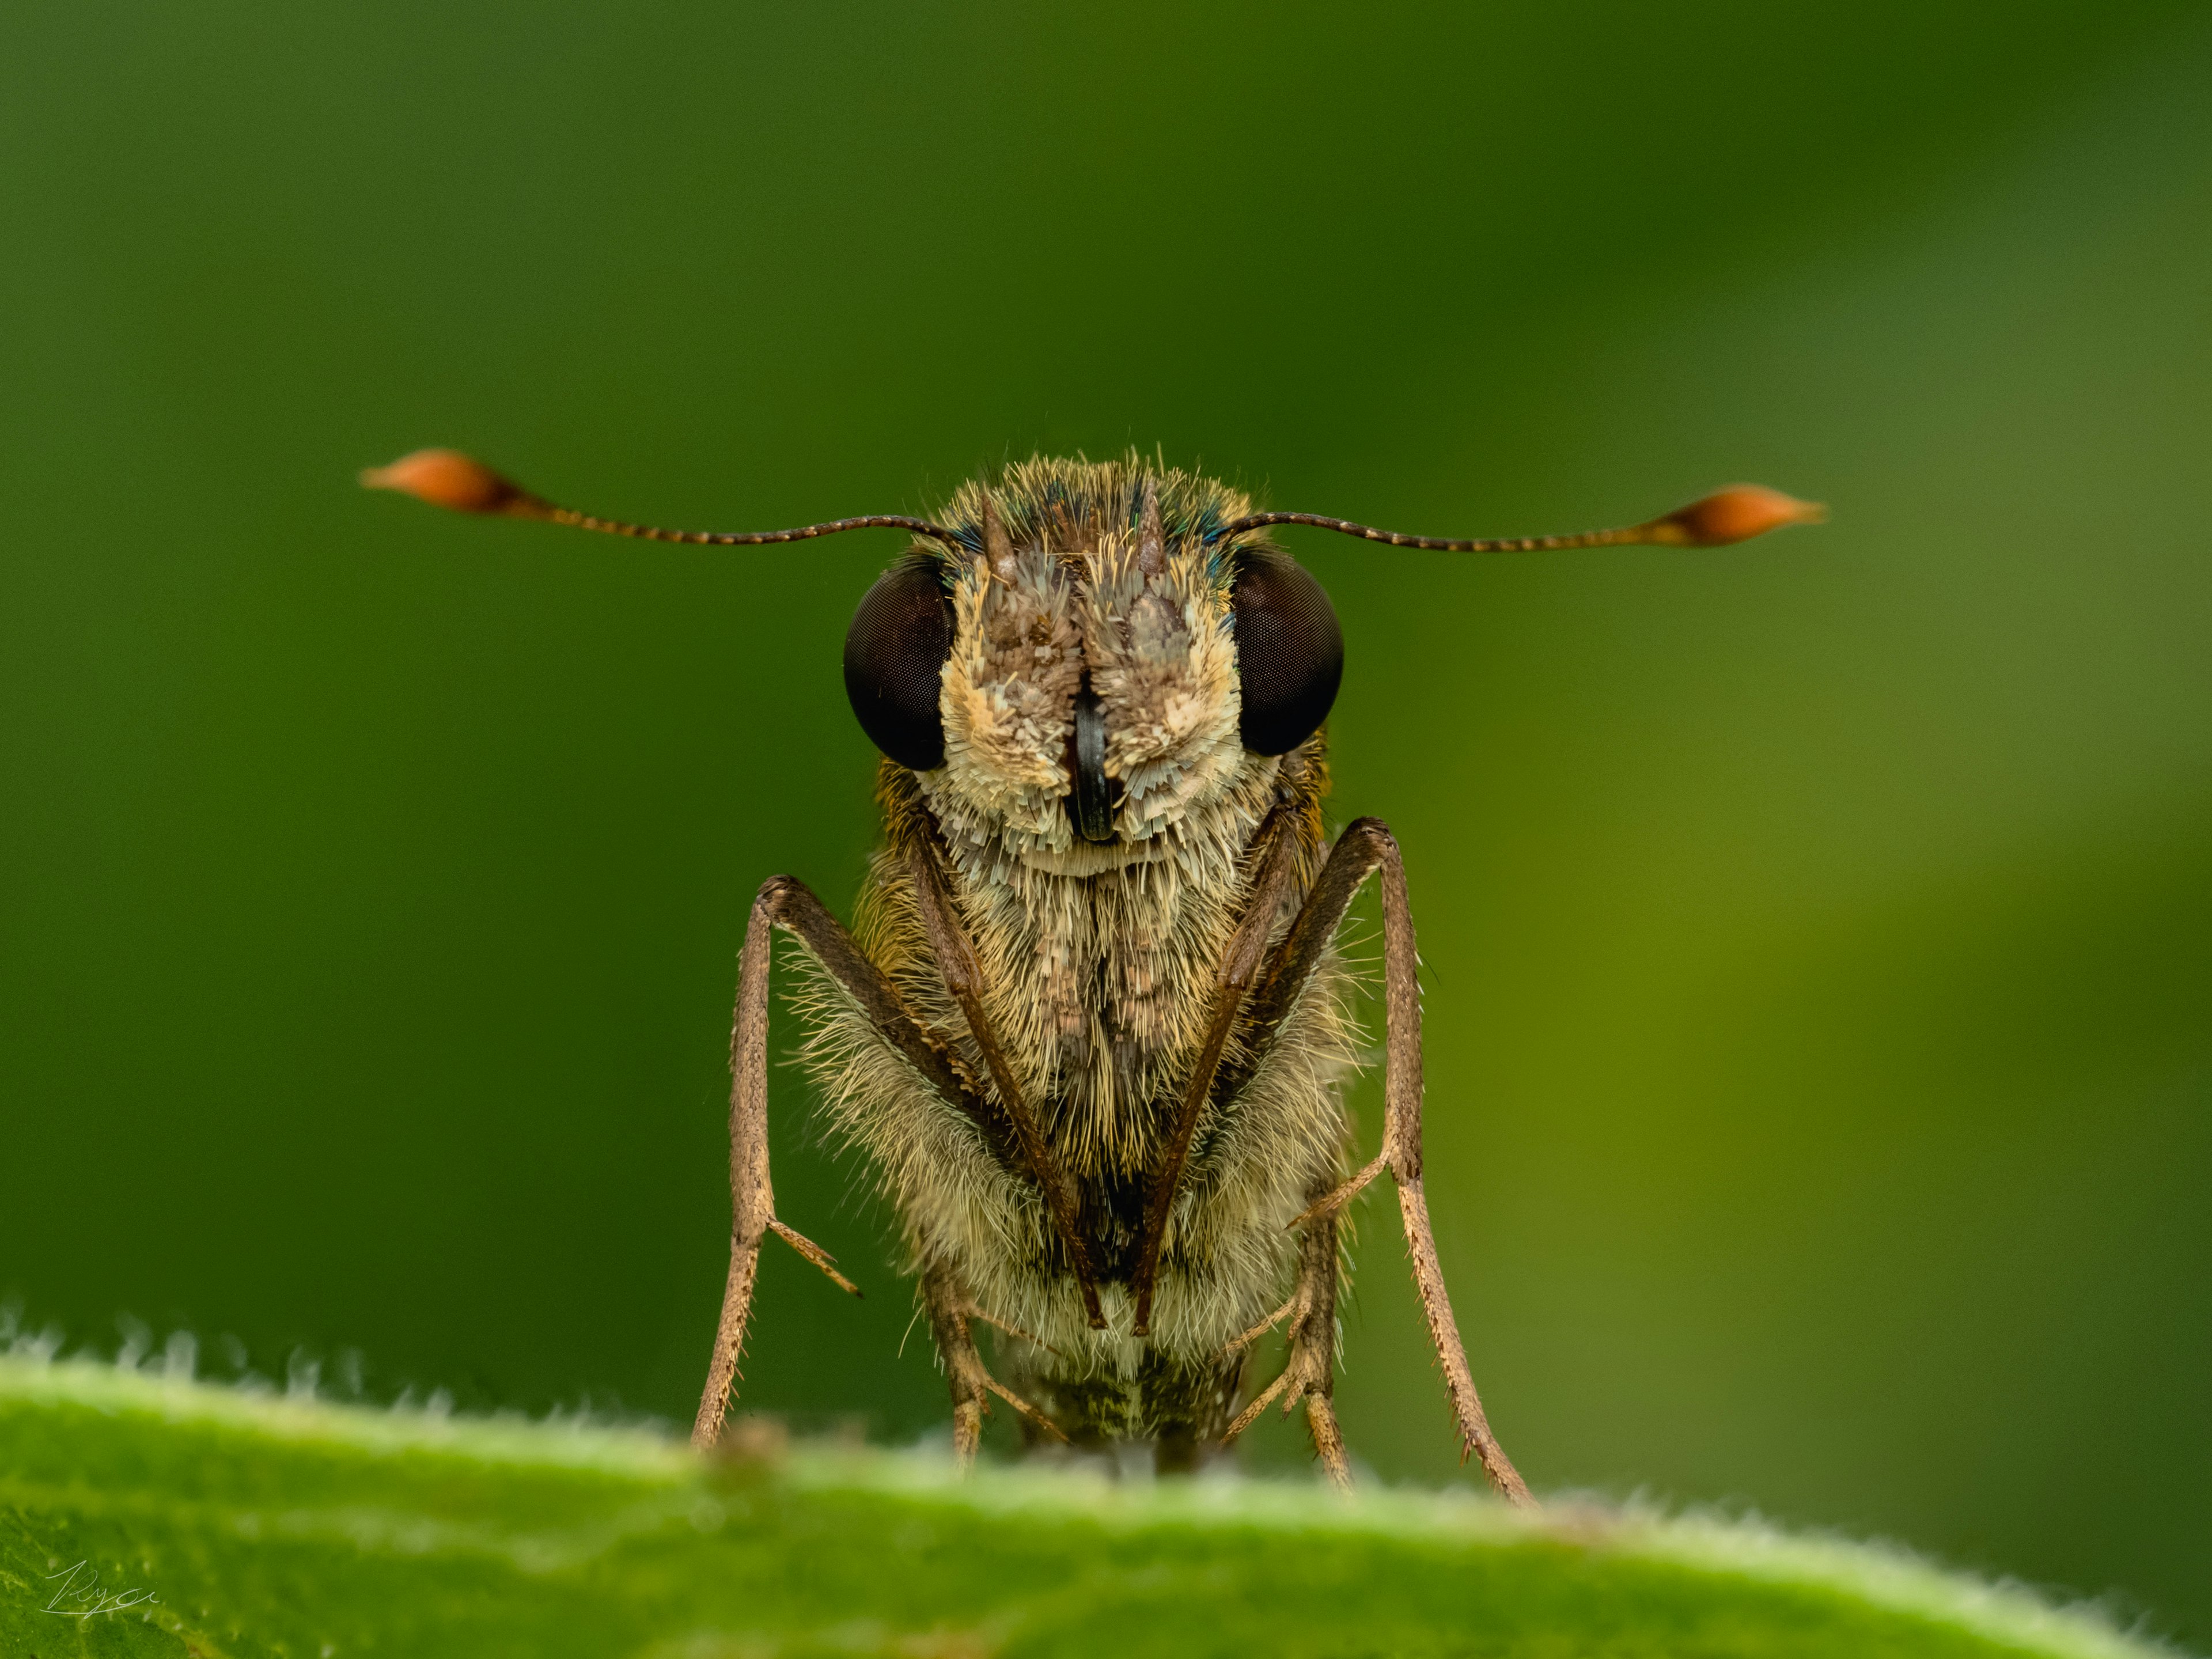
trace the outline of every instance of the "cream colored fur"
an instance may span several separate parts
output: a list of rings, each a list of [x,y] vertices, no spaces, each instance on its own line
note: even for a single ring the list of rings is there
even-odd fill
[[[1016,550],[1011,579],[977,556],[949,568],[957,635],[942,683],[945,764],[918,775],[885,766],[895,846],[877,855],[859,907],[857,936],[924,1024],[987,1074],[963,1020],[931,962],[899,844],[902,800],[925,802],[948,844],[953,899],[985,971],[985,1006],[1021,1086],[1094,1217],[1103,1263],[1127,1258],[1128,1200],[1153,1167],[1206,1028],[1222,947],[1244,908],[1252,836],[1278,800],[1292,804],[1299,841],[1297,876],[1274,922],[1279,938],[1319,865],[1320,740],[1279,759],[1242,749],[1227,561],[1199,544],[1201,526],[1244,511],[1241,496],[1179,472],[1152,473],[1169,535],[1165,572],[1147,577],[1137,567],[1135,518],[1147,473],[1133,459],[1103,465],[1036,460],[1010,470],[991,496]],[[983,1312],[1041,1340],[1000,1348],[1044,1406],[1080,1438],[1144,1438],[1174,1426],[1218,1432],[1218,1416],[1146,1391],[1147,1366],[1236,1378],[1219,1350],[1284,1301],[1297,1252],[1287,1224],[1341,1174],[1346,1139],[1339,1084],[1356,1057],[1341,968],[1332,959],[1291,1012],[1258,1071],[1231,1104],[1202,1118],[1168,1233],[1150,1339],[1134,1337],[1127,1285],[1101,1273],[1107,1330],[1091,1331],[1036,1190],[995,1164],[969,1122],[924,1085],[830,981],[811,975],[800,997],[811,1031],[805,1056],[838,1138],[867,1154],[919,1259],[948,1262]],[[1073,700],[1086,671],[1108,717],[1107,773],[1122,789],[1115,845],[1096,848],[1074,837],[1065,806]],[[979,524],[984,486],[969,484],[948,507],[947,523]],[[1224,1064],[1243,1059],[1240,1032]]]

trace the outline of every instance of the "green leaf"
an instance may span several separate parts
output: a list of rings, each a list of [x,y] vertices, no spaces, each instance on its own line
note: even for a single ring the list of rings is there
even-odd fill
[[[2152,1653],[2094,1617],[1866,1547],[1787,1536],[1753,1523],[1560,1504],[1528,1518],[1469,1494],[1371,1491],[1344,1499],[1312,1483],[1220,1479],[1119,1483],[1076,1471],[988,1468],[963,1482],[942,1455],[768,1444],[750,1458],[703,1462],[659,1434],[636,1430],[373,1410],[196,1384],[94,1364],[0,1358],[0,1653],[350,1658],[354,1656],[649,1656],[655,1659],[823,1655],[1658,1656],[2047,1655],[2109,1659]]]

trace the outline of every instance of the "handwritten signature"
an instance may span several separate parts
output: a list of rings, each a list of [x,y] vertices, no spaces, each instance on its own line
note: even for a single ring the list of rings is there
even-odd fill
[[[102,1589],[98,1570],[87,1571],[89,1563],[82,1560],[63,1571],[44,1576],[48,1583],[59,1578],[61,1584],[42,1611],[61,1616],[87,1618],[159,1601],[152,1589],[134,1588],[118,1592]]]

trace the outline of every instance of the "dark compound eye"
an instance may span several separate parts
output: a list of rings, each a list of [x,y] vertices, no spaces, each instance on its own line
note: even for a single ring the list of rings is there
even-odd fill
[[[905,559],[887,570],[863,597],[848,630],[842,661],[850,703],[865,733],[891,761],[915,770],[931,770],[943,764],[945,745],[939,699],[941,670],[951,652],[953,626],[951,602],[942,588],[937,562],[924,556]]]
[[[1319,729],[1333,705],[1343,673],[1343,642],[1339,623],[1327,592],[1314,577],[1282,552],[1259,550],[1238,554],[1232,599],[1242,701],[1241,736],[1245,749],[1261,755],[1280,755],[1297,748]]]

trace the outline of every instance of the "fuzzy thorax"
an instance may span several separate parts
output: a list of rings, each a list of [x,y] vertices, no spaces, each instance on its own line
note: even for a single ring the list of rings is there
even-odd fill
[[[1286,1224],[1340,1175],[1346,1133],[1338,1084],[1355,1055],[1340,967],[1328,964],[1286,1018],[1237,1097],[1205,1110],[1168,1230],[1151,1338],[1133,1337],[1127,1288],[1145,1188],[1200,1048],[1225,942],[1249,901],[1253,838],[1271,811],[1284,809],[1294,844],[1295,874],[1273,921],[1277,938],[1290,922],[1320,860],[1321,739],[1277,758],[1242,747],[1230,556],[1206,544],[1205,532],[1246,512],[1242,495],[1180,472],[1147,471],[1133,458],[1107,464],[1033,460],[957,495],[944,517],[977,552],[940,556],[956,623],[942,681],[945,764],[920,774],[885,763],[882,786],[890,845],[876,859],[859,908],[859,939],[919,1019],[982,1078],[982,1057],[930,956],[907,860],[918,840],[943,860],[953,905],[981,963],[985,1011],[1020,1086],[1075,1185],[1109,1324],[1092,1332],[1040,1196],[876,1036],[842,992],[817,978],[803,995],[811,1031],[807,1056],[839,1138],[864,1150],[903,1223],[915,1258],[949,1265],[981,1311],[1041,1340],[1016,1345],[1015,1364],[1079,1438],[1216,1432],[1236,1371],[1220,1349],[1283,1300],[1297,1255]],[[1105,716],[1104,772],[1115,793],[1111,842],[1084,840],[1069,813],[1077,700],[1088,695]],[[1247,1033],[1236,1034],[1224,1062],[1233,1075],[1251,1058]]]

